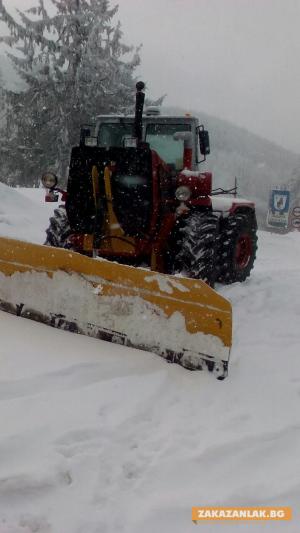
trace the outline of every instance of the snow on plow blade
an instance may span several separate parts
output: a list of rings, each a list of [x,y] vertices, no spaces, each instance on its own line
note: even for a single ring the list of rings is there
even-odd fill
[[[187,368],[194,369],[207,368],[215,373],[220,380],[226,377],[230,351],[232,323],[230,303],[202,281],[165,275],[104,260],[93,259],[67,250],[49,247],[6,238],[0,238],[0,309],[24,317],[36,320],[52,326],[156,353],[170,361],[178,363]]]

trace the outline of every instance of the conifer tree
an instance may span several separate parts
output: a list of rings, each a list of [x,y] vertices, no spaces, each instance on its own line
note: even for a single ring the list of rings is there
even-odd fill
[[[0,178],[0,182],[7,182],[7,178],[6,174],[7,172],[6,163],[6,148],[3,142],[1,142],[1,138],[5,136],[6,122],[6,98],[5,94],[4,81],[2,71],[0,65],[0,157],[1,167]],[[0,1],[1,6],[1,0]]]
[[[78,142],[80,124],[92,122],[97,114],[105,113],[126,112],[132,106],[135,82],[134,71],[139,62],[138,50],[134,50],[122,43],[122,34],[119,23],[114,23],[118,7],[111,7],[108,0],[50,0],[52,11],[46,8],[43,0],[37,0],[37,5],[24,12],[18,11],[19,21],[10,14],[0,0],[0,20],[6,24],[10,34],[0,38],[0,42],[4,43],[13,49],[8,55],[24,84],[24,90],[20,92],[6,91],[9,130],[2,141],[6,144],[11,164],[10,173],[18,172],[24,183],[31,185],[47,167],[57,171],[65,176],[68,165],[70,147]]]

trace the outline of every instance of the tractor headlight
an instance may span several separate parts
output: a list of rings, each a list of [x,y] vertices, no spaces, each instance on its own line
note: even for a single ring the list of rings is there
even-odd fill
[[[52,189],[53,188],[57,185],[58,179],[54,173],[50,172],[45,172],[47,173],[44,173],[41,179],[43,186],[48,189]]]
[[[175,196],[177,200],[182,201],[188,201],[191,195],[191,191],[189,187],[185,186],[180,186],[176,189],[175,193]]]

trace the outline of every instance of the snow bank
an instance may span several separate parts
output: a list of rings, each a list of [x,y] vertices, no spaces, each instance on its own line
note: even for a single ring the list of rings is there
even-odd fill
[[[44,190],[40,189],[15,189],[7,186],[0,182],[0,236],[10,237],[41,244],[45,241],[45,229],[48,227],[49,217],[53,211],[53,207],[58,204],[44,204]]]

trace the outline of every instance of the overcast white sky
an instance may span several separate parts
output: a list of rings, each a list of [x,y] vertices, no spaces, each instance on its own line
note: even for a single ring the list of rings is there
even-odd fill
[[[119,0],[119,18],[121,22],[126,44],[143,45],[141,53],[142,64],[139,70],[140,77],[147,82],[149,97],[155,98],[167,92],[166,105],[178,105],[187,109],[201,110],[237,124],[278,143],[300,154],[300,0]],[[24,9],[35,4],[35,0],[3,0],[4,4],[12,9],[14,5]]]

